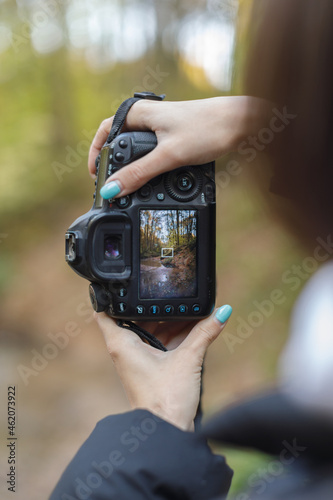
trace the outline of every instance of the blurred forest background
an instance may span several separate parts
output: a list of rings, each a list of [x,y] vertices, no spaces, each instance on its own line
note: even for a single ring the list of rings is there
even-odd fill
[[[64,233],[72,221],[91,207],[94,186],[86,168],[89,145],[100,122],[115,112],[120,102],[137,90],[167,93],[167,100],[183,100],[241,93],[242,72],[248,44],[247,33],[252,0],[69,0],[0,0],[0,193],[0,312],[1,436],[0,449],[1,499],[13,498],[6,486],[7,462],[7,386],[17,387],[17,499],[47,499],[64,468],[98,421],[109,414],[128,410],[128,406],[99,332],[93,321],[88,295],[88,283],[74,274],[64,262]],[[234,312],[226,331],[231,337],[221,336],[210,350],[206,360],[204,407],[207,414],[243,396],[274,383],[277,359],[287,335],[288,318],[296,293],[285,289],[286,300],[261,321],[253,314],[274,289],[283,287],[281,275],[304,256],[285,232],[272,219],[270,211],[250,182],[248,171],[258,167],[257,162],[242,164],[240,175],[230,175],[226,169],[228,157],[218,162],[217,236],[218,304],[232,304]],[[234,450],[223,450],[236,471],[233,492],[246,487],[249,475],[267,458]],[[258,320],[256,326],[247,328],[247,338],[239,337],[236,330],[250,318]],[[62,339],[62,347],[55,347],[55,339]],[[227,341],[238,337],[237,344]]]

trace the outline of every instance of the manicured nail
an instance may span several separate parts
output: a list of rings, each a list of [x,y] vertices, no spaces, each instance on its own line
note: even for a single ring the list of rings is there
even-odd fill
[[[215,316],[219,322],[224,323],[229,319],[232,313],[232,307],[229,305],[224,305],[218,309]]]
[[[111,181],[103,186],[100,191],[100,194],[104,199],[109,200],[107,199],[112,199],[117,195],[120,193],[121,189],[116,181]]]

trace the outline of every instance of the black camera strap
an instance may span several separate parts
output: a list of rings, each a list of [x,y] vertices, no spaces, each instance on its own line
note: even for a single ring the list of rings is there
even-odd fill
[[[146,341],[153,347],[165,352],[167,351],[167,348],[152,334],[131,321],[125,320],[118,320],[117,323],[118,326],[134,332],[135,333],[140,337],[142,341]]]
[[[108,137],[106,143],[108,144],[112,142],[115,138],[121,131],[123,127],[128,113],[132,106],[138,101],[142,99],[157,100],[161,101],[165,98],[165,94],[157,95],[151,92],[139,92],[134,94],[134,97],[129,98],[122,102],[117,111],[114,117],[113,123]]]

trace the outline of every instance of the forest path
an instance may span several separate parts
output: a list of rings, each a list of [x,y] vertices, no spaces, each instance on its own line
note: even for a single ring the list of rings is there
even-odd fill
[[[147,258],[149,259],[142,260],[141,266],[141,270],[144,271],[141,275],[141,290],[144,290],[144,295],[160,297],[162,292],[163,296],[172,295],[172,286],[170,278],[171,274],[174,270],[173,268],[168,268],[162,265],[160,261],[159,257]]]

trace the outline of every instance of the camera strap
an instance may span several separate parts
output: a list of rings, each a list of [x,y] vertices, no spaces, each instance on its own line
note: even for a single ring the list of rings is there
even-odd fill
[[[117,323],[118,326],[134,332],[135,333],[142,339],[140,340],[146,341],[153,347],[165,352],[167,351],[167,348],[152,334],[131,321],[123,320],[118,320]]]
[[[165,94],[157,95],[152,92],[138,92],[134,94],[134,97],[129,98],[122,102],[117,111],[114,117],[112,126],[108,137],[106,143],[108,144],[112,142],[115,138],[121,131],[125,122],[128,113],[132,106],[138,101],[142,99],[157,100],[161,101],[165,98]]]

